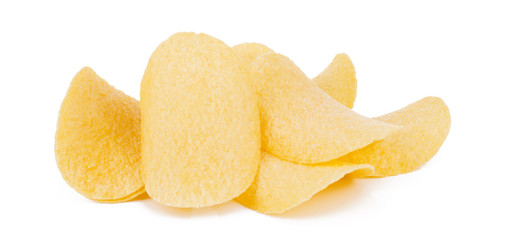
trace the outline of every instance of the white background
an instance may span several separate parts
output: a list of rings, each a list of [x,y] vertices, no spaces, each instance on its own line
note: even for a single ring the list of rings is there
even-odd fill
[[[314,239],[320,238],[347,239],[415,239],[468,237],[478,239],[506,239],[507,207],[506,149],[507,16],[507,8],[499,2],[440,1],[415,3],[378,1],[346,3],[309,1],[305,2],[289,2],[251,1],[247,3],[227,2],[146,3],[86,1],[80,3],[39,1],[1,1],[0,6],[0,129],[1,149],[0,182],[2,191],[0,201],[0,239],[42,238],[59,239],[99,239],[103,238],[128,239],[180,239],[189,237],[251,239],[279,238]],[[82,66],[89,66],[112,85],[138,99],[141,79],[149,57],[158,44],[178,31],[205,32],[232,45],[244,42],[260,42],[289,57],[310,77],[317,75],[340,52],[347,52],[357,68],[358,92],[355,110],[366,116],[377,116],[397,109],[426,96],[440,96],[451,109],[452,123],[450,134],[438,154],[420,170],[406,175],[379,179],[346,179],[333,185],[302,205],[280,216],[261,215],[234,202],[201,209],[180,209],[164,207],[147,198],[120,204],[100,204],[86,199],[69,187],[61,177],[54,160],[54,136],[59,107],[72,77]]]

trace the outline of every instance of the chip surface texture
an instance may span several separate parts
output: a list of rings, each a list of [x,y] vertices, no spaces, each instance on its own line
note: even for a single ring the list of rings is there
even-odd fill
[[[324,189],[329,185],[339,180],[347,174],[352,173],[362,175],[360,176],[373,174],[374,171],[372,166],[367,164],[360,164],[346,163],[338,161],[331,161],[319,164],[300,164],[282,160],[266,152],[263,152],[260,168],[254,182],[246,192],[241,195],[236,200],[243,205],[256,211],[268,214],[279,214],[291,209],[308,200],[314,195]]]
[[[233,48],[236,53],[241,57],[242,57],[247,64],[251,64],[257,57],[267,53],[274,53],[274,51],[268,47],[262,44],[258,43],[243,43],[241,44],[235,45]]]
[[[104,202],[120,202],[127,201],[144,192],[140,170],[141,158],[140,115],[139,102],[111,86],[97,75],[92,69],[85,67],[73,78],[66,96],[63,101],[60,109],[55,140],[55,154],[58,167],[63,177],[70,186],[89,199]]]
[[[147,193],[155,200],[165,205],[177,207],[203,207],[221,203],[235,198],[247,189],[254,179],[260,160],[260,122],[257,97],[251,84],[251,72],[240,57],[229,47],[219,40],[205,34],[179,33],[172,36],[161,44],[156,49],[150,59],[141,84],[142,146],[143,177]]]
[[[356,96],[357,88],[357,82],[355,70],[354,66],[348,55],[341,53],[343,54],[337,54],[333,60],[325,70],[313,79],[313,82],[337,101],[341,103],[349,108],[353,108]]]
[[[319,75],[312,79],[312,81],[334,99],[349,108],[353,108],[357,91],[357,82],[354,65],[347,54],[342,53],[336,55],[333,60]],[[251,63],[259,56],[269,53],[274,53],[274,51],[265,45],[258,43],[244,43],[234,46],[233,48],[247,63]]]
[[[410,172],[419,168],[432,158],[436,154],[448,135],[451,124],[450,112],[443,100],[437,97],[426,97],[399,110],[376,118],[375,119],[403,126],[400,131],[380,141],[374,143],[364,148],[351,153],[339,159],[340,160],[346,162],[362,164],[364,163],[373,165],[375,168],[375,177],[380,177],[391,176]]]
[[[316,163],[329,161],[340,157],[350,152],[364,147],[397,131],[399,127],[395,125],[367,118],[356,113],[335,100],[308,79],[295,64],[286,57],[276,53],[267,53],[256,58],[253,64],[253,69],[259,73],[261,80],[255,83],[260,95],[261,129],[263,149],[282,159],[302,163]]]

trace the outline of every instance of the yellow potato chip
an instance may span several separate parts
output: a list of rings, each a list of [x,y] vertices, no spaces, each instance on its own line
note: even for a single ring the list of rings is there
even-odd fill
[[[139,102],[111,86],[97,75],[92,69],[85,67],[73,79],[61,106],[57,126],[55,141],[55,154],[58,167],[65,181],[78,192],[90,199],[103,202],[120,202],[127,201],[144,192],[140,171],[141,157],[140,117]]]
[[[259,170],[254,182],[247,191],[240,195],[236,200],[246,207],[262,213],[273,214],[282,213],[308,200],[314,195],[340,179],[345,175],[353,172],[362,175],[369,175],[373,173],[374,169],[371,165],[365,164],[354,164],[337,161],[331,161],[324,163],[308,165],[290,162],[282,160],[268,153],[263,151],[261,163]]]
[[[221,41],[205,34],[180,33],[172,36],[157,48],[151,57],[141,84],[141,116],[143,177],[147,193],[155,200],[166,205],[177,207],[202,207],[221,203],[235,198],[247,189],[254,179],[260,160],[260,121],[257,97],[253,90],[250,70],[233,50]]]
[[[333,60],[325,70],[312,80],[312,81],[329,95],[339,102],[349,108],[353,107],[356,96],[357,88],[357,83],[354,66],[347,54],[337,54]],[[247,63],[251,63],[259,56],[268,53],[274,53],[274,51],[263,44],[255,43],[245,43],[234,46],[233,48]]]
[[[248,64],[252,63],[258,56],[268,53],[274,53],[274,51],[266,46],[262,44],[256,43],[243,43],[237,45],[233,47],[233,50]]]
[[[321,73],[313,79],[313,82],[323,90],[337,101],[349,108],[353,107],[356,96],[357,88],[357,83],[355,71],[354,67],[348,55],[344,54],[337,54],[329,66]]]
[[[435,155],[446,138],[450,129],[451,120],[449,110],[445,103],[440,98],[434,97],[427,97],[417,102],[413,103],[402,109],[376,118],[375,119],[402,126],[402,129],[398,132],[366,147],[351,153],[339,159],[339,161],[361,164],[372,164],[375,168],[375,175],[371,175],[378,177],[391,176],[409,172],[417,169],[424,164]]]
[[[356,113],[333,99],[309,80],[294,63],[284,56],[272,53],[268,53],[257,57],[253,64],[253,68],[260,76],[259,81],[254,82],[260,94],[261,132],[263,149],[282,159],[302,163],[316,163],[329,161],[335,159],[355,150],[365,147],[373,142],[384,138],[398,130],[399,126],[367,118]]]
[[[339,160],[355,163],[365,163],[374,165],[376,169],[374,177],[390,176],[409,172],[418,168],[434,156],[444,141],[449,131],[450,125],[450,118],[449,111],[444,102],[438,98],[429,97],[398,111],[376,118],[382,121],[403,126],[403,130],[398,133],[394,134],[379,142],[370,145],[360,150],[350,153]],[[313,79],[314,83],[339,102],[352,109],[356,95],[357,85],[354,67],[348,56],[344,54],[337,54],[333,61],[323,72]],[[273,51],[262,44],[244,43],[234,47],[237,53],[244,58],[251,60],[259,56]]]

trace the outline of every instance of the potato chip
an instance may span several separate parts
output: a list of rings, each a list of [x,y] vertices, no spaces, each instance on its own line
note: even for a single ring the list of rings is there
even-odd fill
[[[355,69],[348,55],[341,53],[343,54],[337,54],[333,60],[325,70],[312,80],[312,81],[329,95],[339,102],[349,108],[353,107],[356,96],[357,88],[357,82],[355,74]],[[274,51],[263,44],[255,43],[245,43],[234,46],[233,48],[247,63],[251,63],[259,56],[268,53],[274,53]]]
[[[429,97],[398,111],[376,118],[389,123],[403,125],[403,131],[392,135],[382,141],[370,145],[360,150],[350,153],[339,160],[355,163],[365,163],[374,165],[376,169],[376,177],[390,176],[409,172],[417,169],[434,156],[444,141],[449,131],[450,125],[450,118],[449,111],[444,102],[439,98]],[[314,83],[339,102],[352,109],[356,96],[357,84],[354,67],[347,54],[337,54],[333,61],[323,72],[313,79]],[[237,53],[244,58],[251,60],[259,56],[273,51],[262,44],[250,43],[244,43],[234,47]]]
[[[368,164],[354,164],[341,162],[336,160],[318,164],[306,165],[282,160],[268,153],[263,151],[261,163],[259,170],[254,182],[247,191],[240,195],[236,200],[244,206],[259,212],[269,214],[273,214],[282,213],[308,200],[314,195],[324,189],[329,185],[339,180],[347,174],[354,172],[355,174],[366,175],[373,174],[374,168]]]
[[[177,207],[202,207],[221,203],[235,198],[247,189],[254,179],[260,160],[260,121],[257,97],[253,90],[250,70],[233,50],[221,41],[205,34],[177,33],[162,43],[155,51],[151,57],[141,84],[141,116],[143,177],[147,193],[155,200],[166,205]]]
[[[356,96],[357,88],[357,83],[355,71],[354,67],[348,55],[344,54],[337,54],[329,66],[321,73],[313,79],[313,82],[323,90],[337,101],[349,108],[353,107]]]
[[[375,119],[402,126],[400,131],[380,141],[374,143],[362,149],[353,152],[337,160],[340,161],[361,164],[372,164],[375,168],[375,175],[371,176],[381,177],[397,175],[413,171],[417,169],[428,161],[435,155],[446,138],[450,129],[451,122],[449,110],[445,103],[438,97],[427,97],[419,101],[411,104],[402,109],[376,118]]]
[[[58,167],[65,181],[78,192],[89,199],[102,202],[120,202],[127,201],[144,192],[140,169],[141,146],[140,127],[140,115],[139,102],[111,86],[97,75],[92,69],[85,67],[73,79],[61,106],[57,126],[55,142],[55,154]]]
[[[339,103],[314,84],[310,82],[297,66],[287,58],[279,54],[269,53],[258,57],[253,63],[253,68],[260,76],[259,81],[254,82],[260,94],[261,132],[263,149],[282,159],[302,163],[316,163],[329,161],[335,159],[355,150],[365,147],[375,141],[383,139],[398,130],[398,126],[367,118],[356,113]]]

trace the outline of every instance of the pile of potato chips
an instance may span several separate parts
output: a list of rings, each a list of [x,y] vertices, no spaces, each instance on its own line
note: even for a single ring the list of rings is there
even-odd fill
[[[206,34],[177,33],[159,45],[150,58],[141,83],[140,102],[109,85],[88,67],[83,68],[73,79],[60,109],[55,142],[56,161],[63,177],[70,186],[87,198],[101,202],[122,202],[130,200],[146,191],[152,199],[167,206],[187,208],[205,207],[234,200],[258,212],[269,214],[283,213],[309,199],[315,194],[348,174],[357,177],[385,177],[414,171],[434,156],[444,141],[450,129],[449,109],[439,97],[426,97],[397,111],[375,118],[368,118],[351,110],[356,96],[357,85],[354,67],[346,54],[338,54],[329,66],[317,77],[310,79],[289,59],[261,44],[253,43],[240,44],[231,48],[221,41]]]

